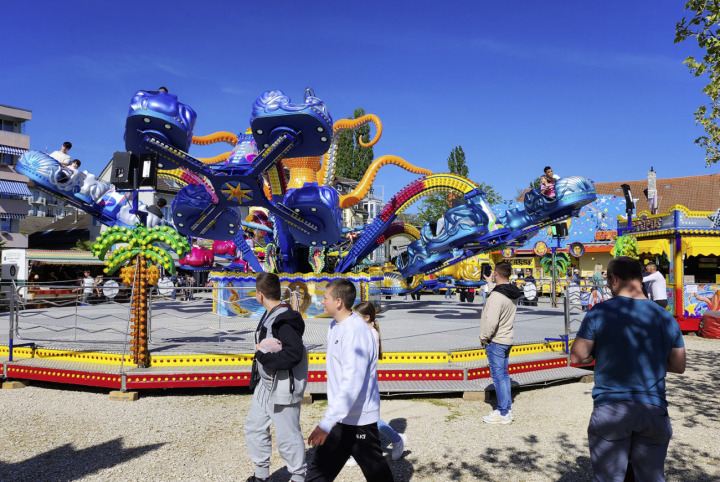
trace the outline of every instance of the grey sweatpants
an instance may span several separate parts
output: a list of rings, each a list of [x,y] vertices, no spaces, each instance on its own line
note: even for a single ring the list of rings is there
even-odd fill
[[[253,398],[244,427],[245,440],[249,456],[255,464],[255,477],[263,479],[270,476],[270,461],[272,450],[272,442],[269,425],[273,424],[279,453],[285,462],[290,473],[292,481],[304,482],[307,468],[305,457],[305,444],[299,423],[301,402],[290,405],[275,405],[269,400],[270,394],[261,381],[255,389]]]

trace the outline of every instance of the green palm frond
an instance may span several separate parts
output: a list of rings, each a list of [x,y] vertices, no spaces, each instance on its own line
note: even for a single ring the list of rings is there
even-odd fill
[[[139,255],[143,256],[149,264],[153,262],[162,266],[171,273],[175,273],[175,264],[173,258],[165,248],[156,245],[156,243],[162,243],[167,245],[181,257],[190,250],[189,244],[185,238],[172,228],[166,226],[162,226],[148,229],[144,226],[138,224],[133,229],[116,226],[111,227],[98,237],[92,247],[93,254],[105,262],[106,267],[105,272],[109,274],[114,272],[120,267],[127,264]],[[115,250],[105,259],[107,252],[112,246],[116,246]]]

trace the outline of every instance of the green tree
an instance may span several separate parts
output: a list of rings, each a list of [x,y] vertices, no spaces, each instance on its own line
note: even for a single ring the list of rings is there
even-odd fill
[[[528,188],[521,188],[517,189],[515,199],[520,202],[523,198],[524,193],[529,189],[537,189],[541,187],[541,181],[540,177],[539,177],[534,180],[535,181],[530,182]]]
[[[435,221],[441,217],[449,208],[447,201],[447,194],[444,192],[430,195],[424,198],[418,210],[417,221],[423,223],[430,221]],[[465,177],[469,176],[469,169],[466,163],[466,156],[461,146],[456,146],[451,152],[447,160],[449,172],[455,174]],[[484,191],[486,199],[492,206],[502,201],[502,197],[495,190],[493,186],[485,183],[480,183],[478,188]]]
[[[464,152],[461,146],[456,146],[451,152],[447,160],[449,169],[451,173],[461,175],[459,176],[468,177],[469,171],[465,161],[466,157]]]
[[[370,127],[367,123],[355,129],[343,131],[340,135],[338,143],[337,154],[336,175],[338,176],[360,181],[365,173],[367,169],[374,159],[374,153],[372,147],[365,148],[357,141],[360,137],[364,143],[370,142]],[[354,110],[352,118],[356,119],[365,115],[365,109],[359,108]]]
[[[676,24],[676,32],[675,43],[682,42],[692,37],[696,39],[698,45],[705,53],[700,61],[690,55],[684,62],[695,77],[708,76],[708,83],[702,90],[709,98],[708,104],[700,106],[695,113],[696,124],[702,125],[706,134],[695,139],[695,144],[705,148],[706,154],[705,160],[708,166],[720,161],[720,129],[718,122],[720,115],[720,0],[691,0],[686,3],[685,8],[692,16],[691,18],[683,17],[681,21]]]

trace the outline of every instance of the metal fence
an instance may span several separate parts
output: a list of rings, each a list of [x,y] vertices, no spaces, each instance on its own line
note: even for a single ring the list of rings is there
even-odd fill
[[[585,315],[586,311],[596,304],[612,298],[612,293],[607,285],[577,285],[573,284],[565,287],[563,294],[563,304],[565,315],[565,330],[567,335],[576,334]]]
[[[132,289],[118,283],[110,289],[92,287],[92,293],[87,293],[88,288],[75,285],[52,285],[18,286],[12,283],[3,283],[0,301],[0,329],[8,333],[8,346],[32,345],[83,350],[83,345],[99,351],[128,353],[131,336],[131,309]],[[172,353],[175,347],[193,345],[193,349],[205,353],[254,352],[254,334],[262,308],[255,300],[254,287],[150,287],[148,299],[148,338],[151,354]],[[297,303],[294,293],[286,289],[282,296],[292,306]]]

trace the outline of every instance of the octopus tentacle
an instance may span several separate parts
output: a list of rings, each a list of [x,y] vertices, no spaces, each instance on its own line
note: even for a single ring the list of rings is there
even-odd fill
[[[209,158],[196,158],[196,159],[205,164],[212,164],[225,161],[229,158],[232,153],[230,152],[225,152],[227,153],[220,154],[220,155]]]
[[[378,171],[383,166],[389,164],[396,165],[408,171],[416,174],[427,175],[434,174],[430,170],[416,167],[403,159],[399,157],[391,155],[385,155],[374,160],[370,165],[364,176],[354,191],[348,194],[340,197],[340,208],[346,208],[351,207],[359,203],[365,196],[371,187]]]
[[[376,133],[373,139],[365,144],[359,136],[358,141],[360,145],[367,148],[376,144],[379,140],[382,134],[382,124],[379,118],[373,114],[368,114],[355,119],[341,119],[335,122],[333,126],[333,134],[330,147],[328,151],[324,156],[322,165],[318,175],[318,185],[330,186],[334,178],[336,164],[337,148],[342,131],[356,128],[371,121],[376,126]]]
[[[208,145],[220,142],[226,142],[234,146],[238,143],[238,136],[230,132],[224,131],[220,131],[204,136],[192,136],[192,143],[196,145]]]

